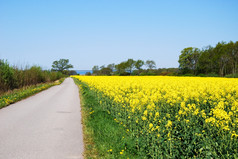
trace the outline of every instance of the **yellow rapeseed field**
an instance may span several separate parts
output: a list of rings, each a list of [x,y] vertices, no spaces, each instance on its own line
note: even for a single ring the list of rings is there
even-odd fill
[[[143,76],[145,77],[131,76],[124,77],[116,76],[73,76],[89,86],[91,90],[97,94],[101,108],[113,116],[115,121],[124,126],[126,131],[135,137],[138,147],[138,151],[146,151],[149,157],[158,158],[158,156],[176,157],[180,156],[191,157],[238,157],[238,146],[237,142],[238,134],[238,79],[218,78],[181,77]]]

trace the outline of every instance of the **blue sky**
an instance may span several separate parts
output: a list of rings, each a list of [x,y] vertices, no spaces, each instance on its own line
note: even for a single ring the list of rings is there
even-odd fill
[[[10,64],[21,66],[37,64],[41,66],[45,69],[51,69],[52,62],[61,58],[68,58],[75,69],[90,69],[95,65],[106,65],[112,63],[118,63],[129,58],[145,60],[150,59],[155,61],[158,67],[178,67],[178,58],[182,49],[189,46],[201,48],[210,45],[214,46],[218,41],[238,41],[238,0],[130,0],[26,0],[0,0],[0,59],[7,59]]]

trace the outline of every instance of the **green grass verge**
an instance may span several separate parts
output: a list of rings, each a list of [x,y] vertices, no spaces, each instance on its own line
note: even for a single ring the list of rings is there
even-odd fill
[[[64,78],[61,79],[54,82],[41,84],[36,85],[32,86],[25,87],[23,88],[10,91],[7,92],[0,95],[0,109],[16,102],[26,98],[32,95],[47,89],[53,86],[61,84],[64,80]]]
[[[140,154],[137,152],[134,139],[130,136],[133,136],[127,132],[123,126],[114,121],[114,118],[107,112],[102,110],[98,101],[97,95],[85,84],[74,78],[75,83],[79,86],[80,90],[81,105],[83,129],[84,135],[84,140],[85,148],[84,157],[89,159],[92,158],[101,158],[114,159],[118,158],[122,159],[145,158],[144,155]]]

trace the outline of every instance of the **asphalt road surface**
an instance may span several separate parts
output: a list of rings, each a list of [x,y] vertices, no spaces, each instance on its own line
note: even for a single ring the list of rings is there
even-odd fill
[[[84,150],[80,108],[80,101],[78,91],[78,87],[76,86],[71,78],[67,78],[62,84],[51,88],[26,99],[2,109],[0,109],[0,159],[79,159],[83,158],[82,154]]]

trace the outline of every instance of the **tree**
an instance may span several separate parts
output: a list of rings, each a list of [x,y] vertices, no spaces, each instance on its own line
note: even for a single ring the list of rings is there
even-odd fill
[[[108,69],[109,67],[112,71],[115,70],[115,64],[113,62],[112,64],[108,64],[107,67]]]
[[[2,90],[3,91],[7,91],[6,90],[15,88],[15,83],[16,81],[14,77],[14,69],[9,65],[7,61],[3,60],[0,59],[0,94]]]
[[[92,75],[91,72],[86,72],[85,75],[87,76],[91,76]]]
[[[69,73],[69,75],[77,75],[77,72],[74,70],[70,70]]]
[[[137,70],[141,70],[141,68],[144,64],[144,61],[140,60],[138,60],[135,62],[135,66]]]
[[[100,66],[100,70],[104,69],[105,67],[105,65],[101,65],[103,66]]]
[[[133,69],[134,69],[135,66],[135,62],[137,62],[132,59],[128,59],[125,64],[126,64],[126,70],[127,68],[130,74],[131,74]]]
[[[73,65],[69,64],[69,59],[61,59],[58,61],[54,61],[52,65],[52,69],[53,71],[57,71],[62,72],[69,69],[69,68],[73,68]]]
[[[238,57],[238,41],[234,43],[232,41],[227,44],[229,57],[229,63],[231,63],[232,71],[232,73],[233,75],[237,73],[237,69]]]
[[[124,74],[126,71],[127,66],[126,62],[122,62],[119,64],[115,65],[115,67],[117,71],[120,75]]]
[[[214,60],[218,62],[219,66],[219,72],[220,76],[224,77],[222,76],[224,76],[224,71],[227,64],[229,60],[229,57],[227,51],[228,51],[227,44],[224,42],[219,42],[214,49],[215,57],[214,55]]]
[[[181,51],[181,55],[179,57],[179,61],[178,61],[180,65],[179,64],[179,68],[184,72],[182,73],[188,73],[190,72],[196,74],[196,71],[198,66],[198,62],[200,54],[200,50],[197,48],[191,47],[187,47],[189,48],[186,48]]]
[[[192,56],[193,61],[192,62],[193,64],[192,69],[194,74],[196,75],[197,74],[198,66],[198,62],[200,54],[200,50],[198,48],[194,48]]]
[[[232,54],[235,60],[234,59],[233,68],[233,74],[237,73],[237,69],[238,57],[238,42],[237,40],[234,44],[233,53]]]
[[[93,66],[92,70],[93,74],[98,75],[99,73],[99,66],[95,65],[97,66]]]
[[[208,46],[204,48],[203,49],[200,54],[198,61],[198,67],[199,73],[203,73],[207,74],[208,73],[215,72],[213,68],[214,64],[213,66],[212,55],[213,47],[209,46]]]
[[[112,71],[112,69],[105,67],[103,67],[102,69],[101,67],[100,74],[105,75],[109,75],[107,76],[111,75]]]
[[[156,67],[156,63],[152,60],[147,60],[146,63],[147,68],[151,70],[152,69]]]

